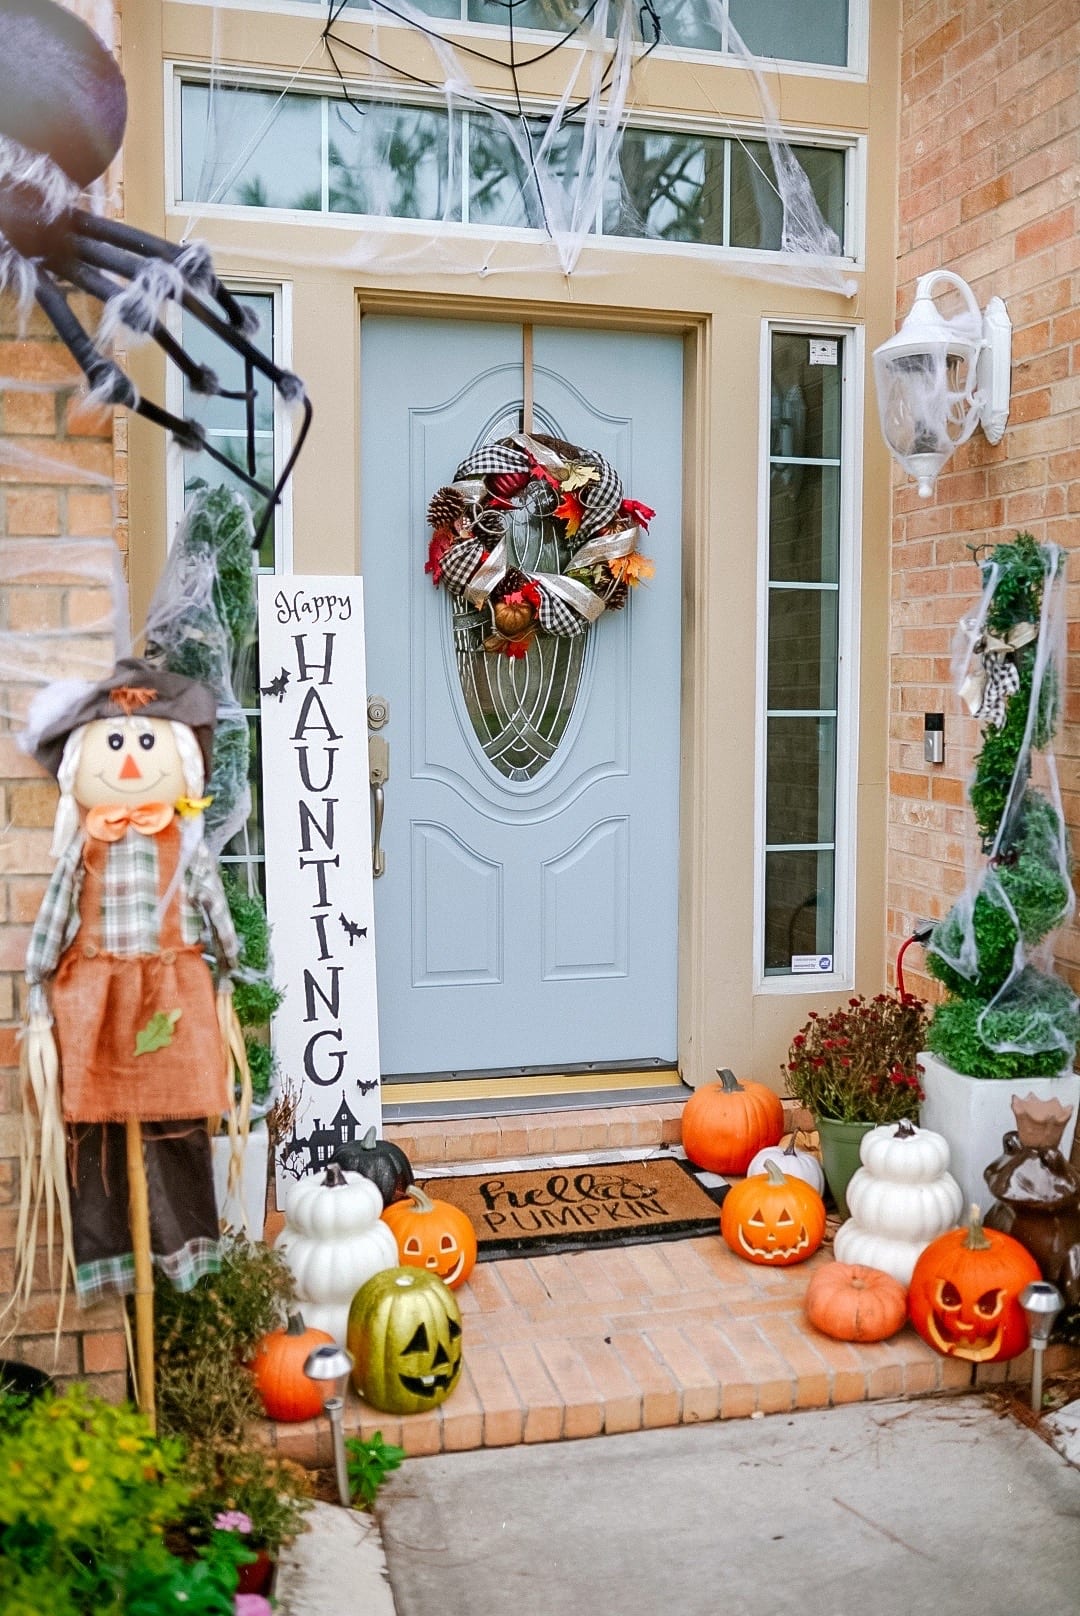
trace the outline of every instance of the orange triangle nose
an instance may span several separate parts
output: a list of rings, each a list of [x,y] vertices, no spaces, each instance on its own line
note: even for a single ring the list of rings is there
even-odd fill
[[[128,752],[120,769],[118,778],[124,780],[142,780],[142,773],[133,755]]]

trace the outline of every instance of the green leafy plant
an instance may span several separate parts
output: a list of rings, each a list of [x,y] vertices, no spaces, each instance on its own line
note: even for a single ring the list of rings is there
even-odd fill
[[[406,1456],[403,1448],[384,1442],[381,1431],[377,1431],[370,1439],[355,1437],[346,1439],[347,1472],[351,1498],[359,1500],[362,1507],[367,1508],[372,1504],[387,1474],[400,1466]]]
[[[153,1435],[144,1416],[129,1406],[114,1406],[92,1396],[83,1386],[74,1386],[60,1396],[38,1400],[17,1428],[0,1440],[0,1587],[4,1612],[30,1608],[38,1589],[50,1589],[37,1611],[118,1612],[126,1569],[141,1556],[157,1552],[165,1528],[186,1509],[192,1490],[185,1468],[182,1443]]]
[[[123,1591],[123,1610],[126,1616],[160,1616],[182,1610],[185,1616],[234,1616],[239,1569],[256,1558],[244,1539],[229,1531],[214,1531],[192,1559],[176,1555],[159,1545],[140,1554],[127,1569]]]
[[[915,1056],[924,1045],[925,1011],[921,1001],[881,993],[870,1000],[858,995],[827,1016],[814,1011],[791,1043],[785,1072],[790,1093],[817,1117],[842,1121],[886,1123],[912,1116],[921,1098]]]
[[[203,1278],[188,1292],[178,1292],[162,1277],[155,1284],[156,1389],[160,1429],[185,1436],[195,1442],[240,1436],[248,1421],[261,1417],[261,1407],[246,1363],[261,1337],[282,1324],[295,1294],[291,1273],[277,1252],[233,1234],[222,1241],[220,1272]]]
[[[263,1031],[283,1000],[283,993],[270,978],[270,928],[264,905],[258,896],[247,891],[235,877],[227,873],[223,877],[223,885],[240,946],[240,963],[244,974],[233,981],[233,1001],[237,1017],[244,1031],[254,1099],[262,1101],[270,1097],[276,1066]]]
[[[935,1011],[927,1037],[927,1047],[957,1072],[990,1079],[1054,1075],[1068,1065],[1080,1039],[1080,1017],[1076,997],[1063,981],[1030,964],[1030,952],[1066,919],[1071,902],[1068,849],[1060,817],[1051,802],[1032,783],[1032,754],[1051,745],[1058,718],[1059,696],[1054,660],[1039,656],[1039,634],[1008,654],[1016,672],[1017,687],[1006,699],[1002,726],[985,725],[969,796],[989,861],[976,891],[965,895],[935,928],[927,953],[927,970],[945,986],[948,997]],[[1000,643],[1022,625],[1041,625],[1044,591],[1057,584],[1060,562],[1056,550],[1038,544],[1030,534],[1019,534],[1013,543],[996,546],[982,566],[986,578],[994,568],[997,580],[987,609],[985,631]]]

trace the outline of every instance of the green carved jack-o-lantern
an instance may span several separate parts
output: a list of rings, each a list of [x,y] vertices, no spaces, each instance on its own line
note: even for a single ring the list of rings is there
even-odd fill
[[[398,1414],[429,1411],[447,1398],[459,1379],[462,1365],[462,1321],[459,1306],[448,1286],[431,1272],[409,1267],[392,1267],[373,1276],[357,1292],[350,1307],[346,1342],[355,1362],[351,1377],[356,1391],[378,1410]]]

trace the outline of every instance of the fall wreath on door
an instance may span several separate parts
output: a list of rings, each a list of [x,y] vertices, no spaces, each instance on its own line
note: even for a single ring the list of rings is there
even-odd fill
[[[480,447],[459,464],[453,481],[437,490],[428,506],[428,520],[433,530],[425,569],[436,586],[443,582],[475,608],[490,611],[491,626],[482,643],[486,652],[522,659],[536,635],[568,637],[585,633],[605,611],[622,608],[632,587],[654,575],[654,565],[637,547],[655,511],[624,494],[621,481],[611,465],[598,453],[546,435],[520,433]],[[517,553],[522,527],[551,524],[561,569],[537,570]]]

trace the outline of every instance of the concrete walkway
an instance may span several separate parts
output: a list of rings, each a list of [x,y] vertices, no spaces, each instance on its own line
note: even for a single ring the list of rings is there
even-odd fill
[[[369,1521],[334,1535],[325,1518],[345,1515],[324,1507],[306,1546],[307,1573],[286,1567],[278,1586],[284,1616],[361,1612],[370,1616],[644,1616],[969,1616],[1063,1616],[1077,1609],[1080,1580],[1080,1472],[1024,1427],[968,1397],[917,1403],[881,1403],[608,1437],[568,1446],[560,1443],[414,1458],[387,1480],[376,1509],[394,1597],[389,1599],[377,1542]]]

